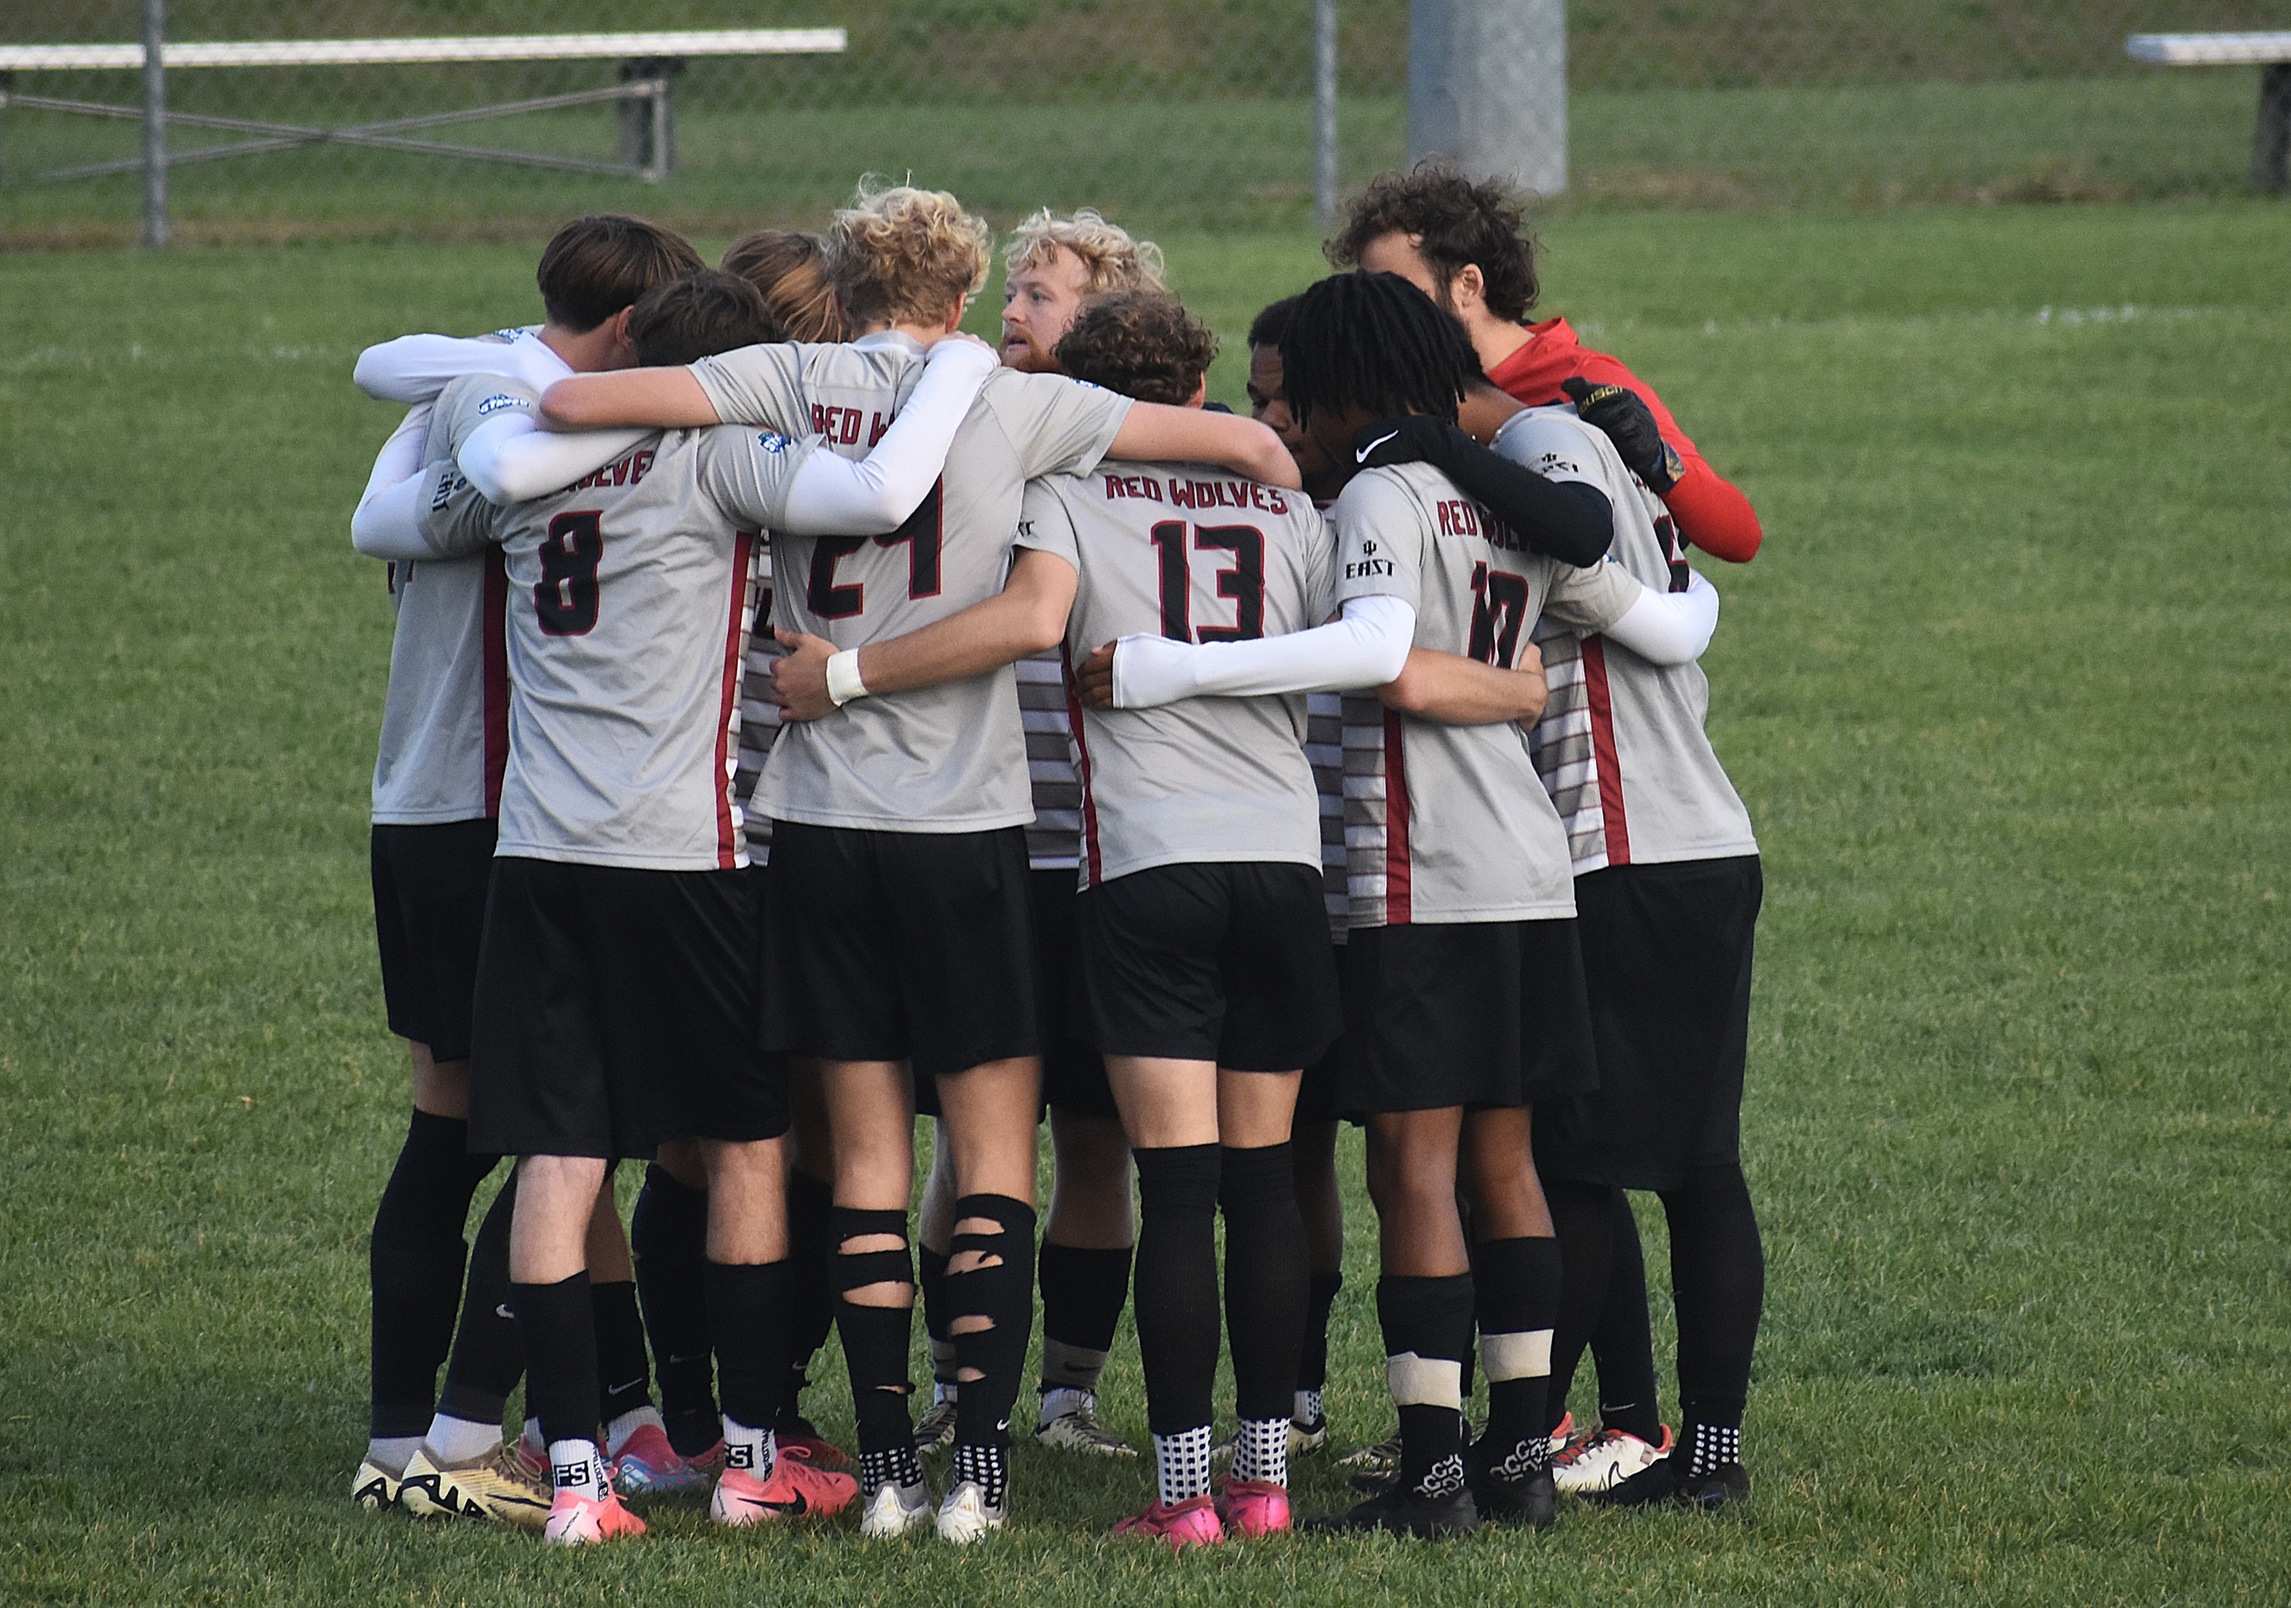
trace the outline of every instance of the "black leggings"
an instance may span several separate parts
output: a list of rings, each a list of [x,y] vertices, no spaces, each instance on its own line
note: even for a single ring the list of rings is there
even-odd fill
[[[1671,1234],[1671,1271],[1678,1332],[1677,1369],[1682,1420],[1738,1427],[1747,1395],[1764,1288],[1764,1257],[1755,1213],[1738,1164],[1695,1170],[1679,1187],[1659,1192]],[[1618,1189],[1563,1180],[1546,1180],[1545,1188],[1565,1260],[1562,1307],[1554,1338],[1549,1421],[1557,1424],[1577,1362],[1587,1342],[1625,1354],[1597,1353],[1603,1399],[1638,1398],[1640,1380],[1651,1403],[1653,1364],[1643,1268],[1628,1210]]]

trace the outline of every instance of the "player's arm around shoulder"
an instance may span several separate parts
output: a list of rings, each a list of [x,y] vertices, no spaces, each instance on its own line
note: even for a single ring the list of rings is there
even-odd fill
[[[1672,666],[1693,662],[1706,650],[1719,618],[1718,590],[1696,571],[1684,592],[1658,591],[1633,576],[1621,563],[1611,560],[1582,570],[1561,570],[1555,579],[1544,611],[1557,623],[1581,634],[1601,634],[1655,665]]]
[[[913,631],[839,652],[823,638],[784,629],[776,634],[787,653],[772,663],[773,695],[786,720],[825,719],[856,698],[896,693],[984,674],[1062,643],[1079,584],[1078,549],[1071,521],[1060,501],[1055,481],[1029,482],[1008,575],[1000,593]]]

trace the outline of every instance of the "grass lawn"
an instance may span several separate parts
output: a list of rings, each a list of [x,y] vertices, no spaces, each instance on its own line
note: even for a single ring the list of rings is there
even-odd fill
[[[403,1126],[404,1057],[382,1026],[365,876],[365,796],[391,628],[380,570],[349,551],[345,518],[389,417],[346,384],[359,345],[410,328],[480,329],[531,315],[530,245],[0,256],[0,1154],[0,1600],[40,1601],[932,1603],[2282,1602],[2291,1597],[2291,1226],[2283,1175],[2291,1124],[2291,758],[2287,622],[2291,212],[2233,201],[2176,206],[1564,215],[1552,228],[1548,301],[1650,378],[1765,515],[1769,546],[1746,571],[1711,564],[1728,605],[1711,657],[1715,739],[1759,823],[1769,879],[1744,1138],[1772,1267],[1748,1436],[1756,1521],[1568,1513],[1556,1534],[1431,1546],[1287,1541],[1180,1559],[1099,1539],[1149,1480],[1021,1451],[1016,1531],[974,1552],[864,1546],[840,1531],[725,1539],[674,1512],[647,1545],[549,1557],[525,1535],[361,1517],[343,1499],[364,1428],[365,1227]],[[1179,285],[1234,343],[1252,311],[1317,271],[1311,238],[1168,238]],[[1332,1415],[1345,1442],[1384,1432],[1366,1203],[1356,1201],[1352,1283],[1339,1308]],[[1126,1341],[1109,1375],[1109,1413],[1143,1439],[1137,1365]],[[1326,1461],[1299,1470],[1303,1508],[1341,1499]],[[812,1394],[832,1432],[849,1431],[836,1376]]]

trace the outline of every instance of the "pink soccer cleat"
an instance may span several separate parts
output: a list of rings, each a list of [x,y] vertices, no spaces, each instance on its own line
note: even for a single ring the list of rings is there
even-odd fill
[[[1215,1511],[1224,1531],[1241,1538],[1253,1538],[1287,1532],[1291,1527],[1291,1511],[1288,1491],[1285,1486],[1266,1481],[1233,1481],[1228,1482],[1215,1504]]]
[[[1173,1504],[1156,1503],[1137,1515],[1117,1522],[1109,1532],[1114,1535],[1127,1538],[1164,1540],[1177,1551],[1194,1546],[1220,1546],[1226,1537],[1216,1507],[1207,1494]]]
[[[569,1486],[556,1490],[544,1528],[544,1543],[562,1546],[586,1545],[643,1535],[647,1528],[643,1520],[626,1508],[611,1490],[600,1500],[585,1498]]]
[[[745,1469],[726,1468],[718,1478],[709,1512],[718,1524],[736,1527],[838,1513],[857,1499],[857,1481],[848,1474],[816,1468],[802,1460],[778,1457],[769,1479],[760,1479]]]

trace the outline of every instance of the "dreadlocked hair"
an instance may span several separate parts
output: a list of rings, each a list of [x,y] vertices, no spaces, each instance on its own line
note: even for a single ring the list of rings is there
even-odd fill
[[[1356,408],[1375,419],[1415,413],[1455,420],[1465,389],[1482,378],[1474,350],[1461,326],[1420,290],[1397,275],[1350,272],[1325,278],[1303,293],[1280,340],[1285,394],[1300,426],[1322,407],[1337,413]]]

